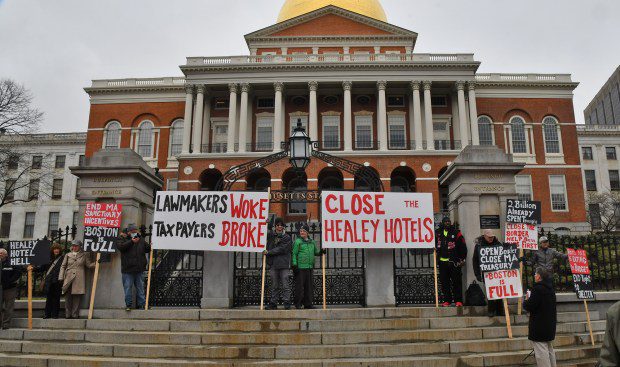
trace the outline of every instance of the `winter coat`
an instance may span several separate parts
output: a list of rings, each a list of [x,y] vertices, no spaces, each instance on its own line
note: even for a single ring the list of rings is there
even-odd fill
[[[481,282],[483,281],[483,275],[480,268],[480,257],[479,250],[481,246],[498,246],[502,244],[494,235],[492,243],[487,242],[484,236],[479,236],[475,241],[474,254],[473,252],[472,264],[475,276],[478,281]]]
[[[554,259],[558,259],[567,260],[569,255],[561,253],[554,249],[550,248],[544,249],[541,248],[533,254],[533,257],[530,263],[534,270],[541,267],[553,274],[554,270]]]
[[[293,267],[297,267],[300,269],[313,269],[315,262],[315,256],[321,253],[320,249],[316,246],[315,241],[309,237],[307,240],[303,240],[300,236],[295,241],[293,246],[292,261]]]
[[[140,238],[139,242],[134,244],[129,237],[126,239],[122,239],[117,242],[117,247],[121,254],[121,273],[143,273],[146,269],[147,263],[146,254],[150,252],[151,246],[147,244],[144,238]]]
[[[536,342],[549,342],[555,340],[557,319],[556,302],[556,296],[552,286],[543,282],[536,282],[533,287],[530,298],[524,302],[523,307],[530,313],[529,324],[529,332],[528,336],[529,340]]]
[[[613,367],[620,366],[620,301],[610,307],[607,313],[607,319],[606,330],[603,344],[600,355],[600,367]]]
[[[270,232],[268,235],[267,246],[267,264],[274,269],[290,269],[291,265],[292,245],[292,240],[290,236],[284,232],[281,235],[274,232]]]
[[[90,260],[90,254],[84,252],[81,250],[77,252],[71,252],[65,255],[61,266],[58,279],[63,282],[62,293],[64,294],[70,289],[71,295],[81,295],[85,294],[86,287],[85,285],[86,281],[85,268],[94,268],[96,264]]]
[[[3,290],[7,290],[11,289],[16,288],[23,272],[23,270],[21,266],[10,267],[3,264],[1,281]]]
[[[45,271],[44,286],[44,291],[46,295],[52,286],[59,283],[59,275],[64,258],[64,255],[59,255],[57,259],[52,259],[50,264],[42,270]]]
[[[436,231],[436,248],[438,261],[442,258],[447,258],[456,265],[465,261],[467,254],[467,249],[464,237],[461,232],[452,226],[446,228],[442,225]],[[447,229],[447,235],[444,235],[444,229]]]

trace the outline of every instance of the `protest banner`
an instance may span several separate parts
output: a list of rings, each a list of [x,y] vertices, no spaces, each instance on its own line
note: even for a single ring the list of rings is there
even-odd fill
[[[505,270],[512,270],[519,269],[519,259],[517,255],[518,251],[517,246],[510,244],[503,244],[505,245],[483,246],[479,246],[480,269],[482,273]]]
[[[119,232],[121,224],[122,208],[122,204],[108,203],[98,203],[90,202],[86,204],[84,215],[84,242],[83,249],[85,252],[106,253],[116,253],[115,243],[119,236]]]
[[[595,344],[587,301],[595,299],[594,290],[586,251],[582,249],[573,249],[567,248],[567,253],[573,277],[574,288],[578,298],[583,300],[592,344],[594,346]]]
[[[487,298],[489,301],[502,299],[504,307],[508,335],[511,340],[513,336],[512,332],[509,309],[507,299],[512,298],[521,298],[523,295],[522,285],[520,272],[518,269],[502,270],[484,273],[484,281],[486,289]]]
[[[434,222],[432,193],[403,193],[345,192],[322,191],[322,248],[367,248],[374,249],[383,248],[390,249],[401,248],[409,249],[434,248],[435,244]]]
[[[526,224],[510,223],[506,223],[505,230],[505,242],[508,243],[517,245],[519,249],[526,250],[538,250],[538,228],[536,225]]]
[[[184,192],[162,191],[157,193],[155,205],[152,245],[154,249],[212,251],[260,252],[266,249],[267,233],[268,228],[267,223],[269,208],[269,192]]]
[[[519,200],[507,199],[507,206],[506,223],[515,223],[537,225],[541,224],[541,203],[538,201],[533,201]]]

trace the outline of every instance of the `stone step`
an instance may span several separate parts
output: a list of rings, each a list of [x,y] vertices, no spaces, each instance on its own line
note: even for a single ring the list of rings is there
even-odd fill
[[[482,367],[515,366],[532,365],[536,364],[535,358],[531,349],[527,350],[508,352],[484,353],[461,357],[461,361],[467,366],[474,367]],[[575,346],[555,348],[556,356],[558,361],[593,359],[598,357],[600,345],[595,346]]]
[[[585,333],[576,335],[577,341],[578,344],[589,345],[591,345],[591,338],[589,332]],[[593,332],[593,335],[595,344],[602,344],[604,340],[605,332],[606,331],[596,331],[598,332]]]
[[[588,359],[586,360],[583,359],[579,360],[565,361],[557,364],[557,367],[596,367],[598,364],[598,359]]]

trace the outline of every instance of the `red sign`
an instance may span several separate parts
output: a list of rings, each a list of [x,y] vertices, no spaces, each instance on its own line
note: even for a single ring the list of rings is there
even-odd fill
[[[120,228],[121,224],[121,219],[122,205],[112,203],[108,204],[104,203],[87,203],[84,215],[84,227],[97,227]]]
[[[567,247],[567,252],[572,273],[575,274],[586,274],[586,275],[590,274],[590,271],[588,263],[587,255],[585,250],[574,250]]]

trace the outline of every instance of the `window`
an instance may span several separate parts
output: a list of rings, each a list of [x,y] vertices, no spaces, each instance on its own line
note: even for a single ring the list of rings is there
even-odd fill
[[[584,170],[585,181],[586,185],[586,190],[589,191],[597,191],[596,176],[596,174],[594,170]]]
[[[397,95],[399,96],[388,96],[387,99],[387,106],[390,107],[404,107],[405,105],[405,97],[401,95]]]
[[[107,126],[104,133],[104,140],[105,142],[104,149],[114,149],[120,147],[121,131],[121,127],[120,123],[116,121],[111,121]]]
[[[178,179],[168,179],[167,181],[166,190],[169,191],[177,191],[178,189]]]
[[[373,149],[373,132],[372,121],[373,119],[371,115],[360,115],[355,117],[355,148],[360,149]]]
[[[275,105],[275,99],[272,97],[262,97],[257,99],[257,106],[258,108],[269,109],[273,109]]]
[[[63,180],[64,179],[55,179],[53,180],[52,193],[52,199],[60,199],[62,198]]]
[[[228,109],[229,107],[229,99],[227,98],[215,98],[214,101],[214,108],[217,109]]]
[[[78,166],[84,166],[85,164],[85,155],[79,155],[78,162]]]
[[[138,138],[138,149],[137,153],[144,158],[151,158],[153,154],[153,123],[149,121],[144,121],[141,125],[139,129]]]
[[[76,188],[75,197],[78,198],[80,197],[80,192],[81,182],[79,178],[77,178],[76,183]]]
[[[545,145],[545,149],[546,153],[556,154],[560,154],[560,148],[558,128],[558,124],[556,119],[552,117],[546,117],[543,121],[543,128]]]
[[[479,139],[480,145],[488,146],[493,145],[493,135],[492,128],[493,130],[492,122],[490,118],[486,116],[482,116],[478,118],[478,123]]]
[[[75,226],[77,226],[78,222],[78,220],[79,212],[73,212],[72,223],[72,227]]]
[[[610,188],[610,189],[615,191],[620,190],[620,178],[619,171],[617,170],[609,170]]]
[[[606,147],[606,156],[608,160],[616,160],[617,158],[616,151],[615,147]]]
[[[57,155],[55,161],[55,168],[57,169],[61,169],[65,168],[66,156],[64,155]]]
[[[14,179],[7,179],[5,182],[5,193],[4,191],[5,200],[14,200],[15,196],[16,186],[16,182],[18,182]]]
[[[273,126],[274,116],[262,116],[257,118],[256,137],[256,145],[255,149],[258,151],[268,151],[273,149]]]
[[[182,150],[183,138],[184,120],[178,120],[172,123],[171,129],[170,156],[178,156]]]
[[[27,212],[25,216],[25,221],[24,226],[23,237],[26,238],[32,238],[34,234],[35,217],[36,213],[34,212]]]
[[[43,156],[38,155],[32,157],[32,169],[35,170],[41,169],[42,167]]]
[[[531,176],[529,175],[516,175],[515,178],[517,198],[519,200],[524,200],[531,201],[533,197],[532,193],[532,189]]]
[[[404,115],[388,115],[388,143],[389,149],[406,149],[405,117]]]
[[[10,229],[12,217],[12,213],[2,213],[0,223],[0,238],[8,238],[10,235]]]
[[[551,175],[549,176],[551,199],[552,211],[567,211],[566,188],[565,179],[564,175]]]
[[[30,180],[28,198],[30,199],[34,199],[38,198],[39,194],[39,190],[40,182],[38,179],[32,179],[34,180]]]
[[[582,147],[582,159],[585,160],[593,160],[593,152],[592,147]]]
[[[447,107],[447,97],[445,96],[432,96],[431,99],[431,103],[432,107]]]
[[[59,228],[59,212],[50,212],[49,215],[48,227],[48,231],[47,232],[48,236],[53,237],[55,236]]]
[[[599,204],[589,204],[589,211],[590,223],[593,229],[598,229],[602,228],[602,224],[601,217],[600,208]]]
[[[340,149],[340,116],[323,116],[323,132],[323,149]]]
[[[7,168],[10,170],[14,170],[18,169],[19,158],[20,157],[16,155],[12,155],[8,157]]]
[[[527,153],[527,144],[525,128],[525,123],[522,118],[517,116],[512,118],[510,123],[512,136],[512,153]]]

